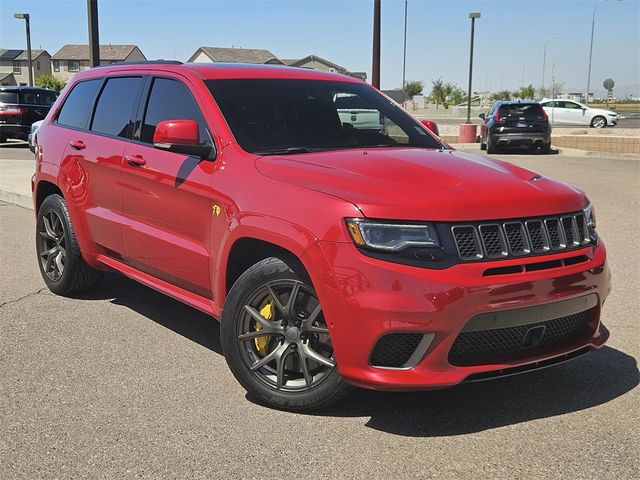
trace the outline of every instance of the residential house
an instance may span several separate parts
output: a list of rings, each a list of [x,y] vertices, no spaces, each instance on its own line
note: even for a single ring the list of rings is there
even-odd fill
[[[26,50],[14,49],[0,49],[0,85],[28,85],[29,79],[28,54]],[[34,86],[38,77],[51,73],[51,55],[45,50],[32,50],[32,66]]]
[[[89,45],[80,45],[66,44],[51,57],[52,71],[53,75],[67,81],[77,72],[85,70],[90,68],[90,62]],[[144,61],[147,59],[137,45],[115,45],[109,44],[107,45],[100,45],[99,49],[101,65],[122,62]]]
[[[267,50],[261,49],[228,48],[216,47],[203,47],[198,48],[192,56],[188,60],[188,62],[201,63],[216,62],[235,63],[268,64],[283,65],[283,62],[279,59],[271,52]]]
[[[368,75],[364,72],[352,72],[341,66],[315,55],[310,55],[301,59],[284,59],[283,61],[287,66],[308,68],[325,71],[338,73],[352,76],[366,81]]]

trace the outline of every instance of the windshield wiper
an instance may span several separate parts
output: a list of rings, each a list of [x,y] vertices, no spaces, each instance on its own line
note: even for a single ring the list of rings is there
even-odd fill
[[[303,153],[308,153],[314,151],[306,147],[287,147],[289,148],[276,149],[261,151],[253,152],[254,154],[259,155],[267,156],[268,155],[283,155]]]

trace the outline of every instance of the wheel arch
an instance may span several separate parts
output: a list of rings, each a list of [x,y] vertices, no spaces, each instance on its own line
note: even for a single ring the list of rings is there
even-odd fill
[[[213,283],[214,297],[217,305],[222,308],[226,299],[227,294],[239,276],[251,266],[266,258],[276,256],[286,262],[298,275],[312,278],[313,274],[302,259],[304,252],[318,240],[311,232],[304,228],[274,217],[256,216],[246,216],[231,231],[220,247],[216,264]]]
[[[35,213],[37,214],[42,204],[47,197],[54,194],[57,194],[64,198],[64,196],[60,188],[55,184],[47,180],[42,180],[38,182],[36,187],[35,198]]]

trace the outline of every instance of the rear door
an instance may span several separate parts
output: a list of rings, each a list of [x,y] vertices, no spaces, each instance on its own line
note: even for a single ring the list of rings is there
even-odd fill
[[[136,127],[134,141],[127,147],[123,164],[123,206],[126,218],[123,230],[124,245],[127,262],[136,268],[189,291],[208,298],[212,297],[209,264],[212,210],[210,190],[213,168],[213,161],[158,149],[153,146],[153,138],[157,124],[162,120],[192,119],[199,123],[201,143],[213,144],[212,137],[202,114],[201,105],[191,92],[186,80],[178,75],[164,74],[150,77],[139,110],[140,125]]]
[[[101,252],[116,258],[123,257],[122,231],[122,159],[131,130],[138,98],[144,77],[138,74],[131,76],[116,76],[79,82],[65,101],[56,120],[57,124],[66,127],[71,131],[65,153],[66,168],[72,182],[78,181],[72,190],[75,201],[84,215],[89,235]]]
[[[586,110],[580,105],[574,102],[570,101],[564,101],[563,105],[561,116],[563,120],[563,123],[570,125],[588,125],[590,121],[585,114]]]

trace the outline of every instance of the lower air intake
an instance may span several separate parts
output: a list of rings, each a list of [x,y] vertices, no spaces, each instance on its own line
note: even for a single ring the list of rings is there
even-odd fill
[[[380,338],[376,344],[371,354],[370,360],[370,364],[375,367],[398,368],[406,367],[413,354],[423,338],[424,335],[420,333],[391,333]]]

